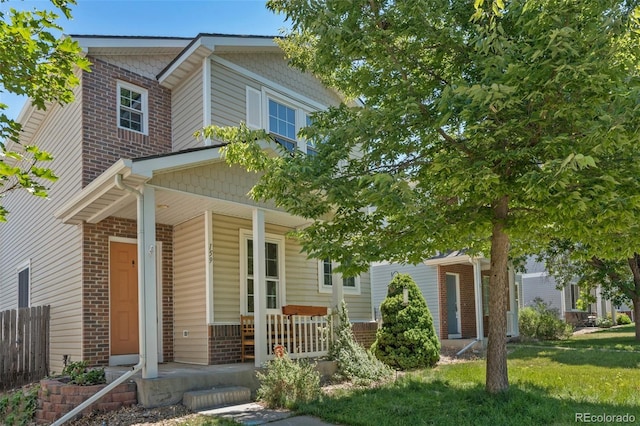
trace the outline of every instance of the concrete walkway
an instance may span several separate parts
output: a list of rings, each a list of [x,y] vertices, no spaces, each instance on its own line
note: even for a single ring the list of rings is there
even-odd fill
[[[298,415],[288,410],[277,410],[267,409],[260,405],[255,403],[247,403],[247,404],[225,407],[215,409],[199,411],[199,414],[220,417],[230,418],[245,425],[259,425],[268,424],[271,426],[331,426],[332,424],[323,421],[315,417]]]

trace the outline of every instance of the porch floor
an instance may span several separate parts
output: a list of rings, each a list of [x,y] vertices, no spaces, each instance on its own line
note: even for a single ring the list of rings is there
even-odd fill
[[[259,385],[255,372],[256,368],[253,363],[241,363],[214,365],[199,365],[170,362],[159,364],[158,378],[152,379],[142,379],[141,373],[135,374],[131,379],[136,382],[138,403],[147,408],[176,404],[181,402],[184,392],[234,386],[242,386],[250,389],[253,400]],[[105,368],[105,374],[108,384],[129,370],[131,366],[110,366]],[[323,377],[329,377],[334,374],[336,370],[335,363],[328,361],[319,361],[317,367]]]

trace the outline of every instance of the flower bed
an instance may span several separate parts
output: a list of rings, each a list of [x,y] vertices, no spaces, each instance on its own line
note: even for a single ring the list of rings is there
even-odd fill
[[[44,379],[40,381],[40,389],[38,395],[38,408],[36,412],[36,421],[40,424],[47,424],[55,421],[88,399],[106,386],[106,384],[89,386],[74,385],[66,383],[64,378],[58,379]],[[96,411],[110,411],[119,409],[122,407],[137,404],[136,386],[134,382],[120,384],[99,400],[82,411],[83,415]]]

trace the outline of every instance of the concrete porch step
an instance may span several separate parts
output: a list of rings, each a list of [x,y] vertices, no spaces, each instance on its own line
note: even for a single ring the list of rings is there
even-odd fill
[[[184,393],[182,403],[188,408],[194,411],[204,409],[218,407],[226,405],[234,405],[248,403],[251,399],[251,393],[249,388],[240,386],[231,386],[195,391],[189,391]]]

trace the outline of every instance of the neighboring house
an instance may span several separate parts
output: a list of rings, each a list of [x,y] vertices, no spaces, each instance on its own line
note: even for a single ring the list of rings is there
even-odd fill
[[[567,313],[576,312],[583,312],[578,306],[578,299],[580,299],[580,290],[577,284],[573,284],[559,288],[554,277],[549,274],[542,262],[537,262],[534,257],[529,257],[525,265],[525,272],[518,274],[519,296],[519,304],[520,308],[531,306],[536,298],[540,299],[551,307],[557,309],[561,319],[567,319]],[[632,309],[625,305],[618,307],[614,306],[611,301],[601,295],[601,291],[599,287],[594,290],[592,295],[595,299],[595,303],[590,304],[587,308],[587,312],[592,313],[598,317],[604,317],[616,311],[624,311],[632,314]]]
[[[488,304],[489,260],[472,257],[461,251],[455,251],[425,260],[423,264],[407,265],[384,263],[374,264],[371,269],[372,291],[372,302],[378,320],[380,305],[386,296],[388,284],[395,273],[409,273],[421,289],[433,317],[436,330],[441,340],[458,339],[474,339],[487,337],[489,311]],[[517,312],[518,304],[516,299],[515,274],[511,270],[509,292],[509,310],[507,314],[507,336],[518,336]]]
[[[133,363],[142,355],[148,363],[142,377],[156,377],[158,360],[207,365],[240,362],[240,315],[255,315],[257,348],[255,358],[256,366],[268,357],[266,319],[280,317],[284,305],[335,306],[343,292],[357,336],[370,345],[378,325],[372,320],[371,289],[368,272],[348,281],[333,273],[332,263],[307,259],[298,243],[286,236],[289,231],[308,223],[269,204],[255,202],[246,195],[256,181],[256,175],[222,161],[217,141],[197,141],[192,133],[206,125],[237,125],[242,121],[275,134],[286,147],[310,151],[305,141],[296,140],[297,130],[306,124],[308,113],[339,103],[342,99],[312,76],[290,68],[279,49],[270,37],[201,34],[194,38],[75,36],[93,65],[91,72],[78,72],[82,84],[75,89],[76,100],[67,106],[51,105],[45,112],[26,105],[18,119],[23,125],[22,144],[35,144],[55,155],[51,168],[61,177],[44,200],[22,192],[9,193],[2,202],[10,212],[8,223],[0,224],[0,311],[33,305],[51,305],[50,369],[60,372],[64,356],[102,366]]]

